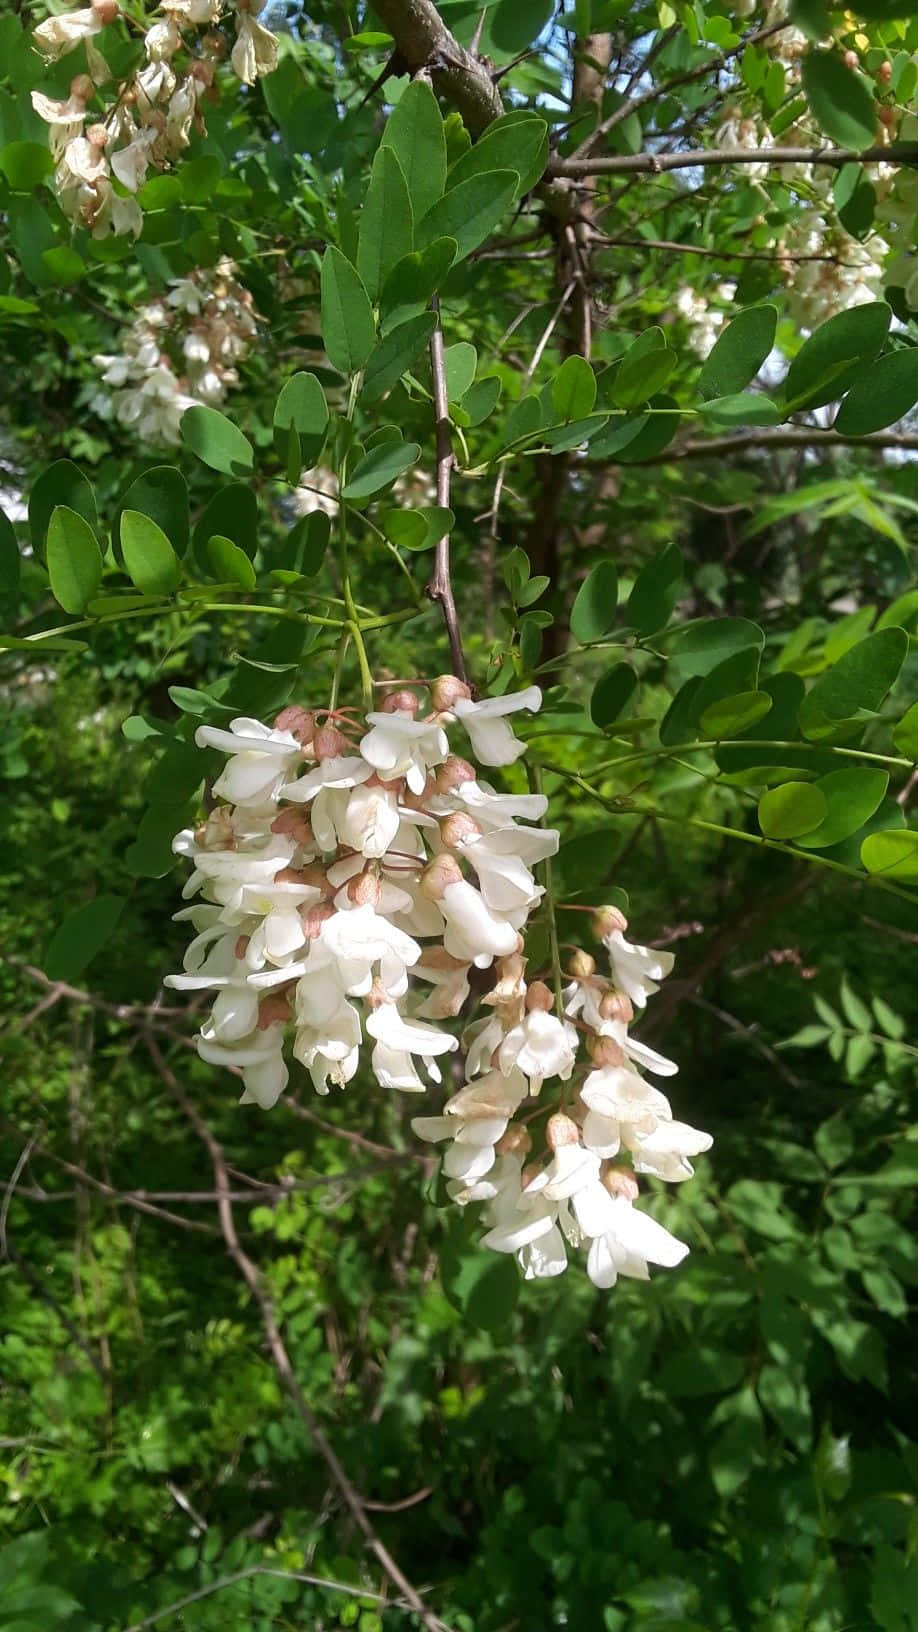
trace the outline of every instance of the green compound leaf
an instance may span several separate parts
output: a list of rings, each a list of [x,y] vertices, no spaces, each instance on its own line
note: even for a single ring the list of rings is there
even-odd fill
[[[384,442],[369,452],[359,462],[342,490],[342,499],[351,500],[366,498],[389,486],[406,470],[415,463],[420,453],[419,444],[398,442]]]
[[[331,364],[342,373],[351,374],[363,368],[369,357],[375,341],[375,324],[369,295],[355,267],[336,247],[330,245],[323,258],[321,272],[321,317],[323,341]]]
[[[154,521],[137,511],[125,510],[121,514],[120,536],[126,570],[132,581],[142,594],[154,596],[169,595],[177,588],[181,578],[181,565],[166,535]]]
[[[789,782],[765,792],[759,803],[758,811],[759,824],[764,835],[775,840],[794,839],[819,827],[827,815],[828,805],[824,792],[811,783]]]
[[[184,413],[181,420],[181,435],[187,446],[210,468],[227,475],[249,475],[254,467],[254,451],[246,436],[224,415],[209,406],[195,405]]]
[[[704,363],[699,376],[699,389],[704,399],[730,399],[745,391],[746,386],[754,379],[773,347],[777,323],[777,309],[770,304],[741,310],[724,329]]]
[[[104,893],[83,904],[70,914],[59,926],[52,937],[44,958],[44,970],[50,980],[57,981],[73,981],[80,975],[111,938],[125,905],[125,898]]]
[[[570,629],[574,637],[582,644],[601,639],[617,622],[618,576],[615,565],[610,561],[602,561],[592,569],[578,591],[570,614]]]
[[[92,528],[84,517],[65,506],[57,506],[52,513],[47,534],[47,563],[52,593],[65,612],[80,614],[97,593],[102,578],[103,564],[100,549]]]
[[[863,436],[896,423],[918,402],[918,346],[881,356],[861,379],[857,380],[842,403],[834,423],[835,430],[843,435]]]

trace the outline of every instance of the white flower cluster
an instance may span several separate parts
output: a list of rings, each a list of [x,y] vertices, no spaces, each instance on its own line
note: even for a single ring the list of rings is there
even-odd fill
[[[694,352],[703,358],[708,355],[730,315],[729,307],[734,295],[734,286],[722,283],[716,286],[715,294],[725,305],[724,309],[713,306],[705,295],[690,285],[685,285],[676,293],[675,306],[688,325],[688,343]]]
[[[587,1272],[597,1286],[611,1286],[619,1273],[647,1278],[649,1264],[677,1264],[689,1249],[634,1206],[639,1173],[671,1181],[691,1176],[690,1157],[710,1147],[709,1136],[674,1120],[668,1100],[642,1073],[670,1076],[677,1067],[628,1032],[634,1014],[673,966],[671,954],[631,945],[618,909],[599,908],[593,924],[610,957],[610,977],[598,974],[592,956],[577,951],[557,1000],[542,979],[527,982],[523,930],[544,893],[530,869],[556,853],[558,832],[537,825],[547,810],[542,794],[502,794],[450,748],[447,728],[461,725],[481,766],[510,766],[525,752],[507,716],[541,706],[539,689],[477,701],[457,678],[444,675],[430,685],[430,710],[422,715],[415,690],[395,689],[375,711],[284,709],[271,726],[241,717],[224,730],[202,725],[195,740],[230,756],[212,791],[220,800],[199,830],[179,833],[173,847],[195,867],[184,893],[199,900],[179,913],[196,931],[173,987],[216,994],[196,1044],[202,1059],[241,1071],[244,1101],[272,1107],[288,1083],[287,1045],[322,1094],[353,1080],[367,1039],[371,1072],[381,1087],[417,1093],[442,1080],[438,1060],[460,1048],[450,1023],[467,1017],[492,971],[479,1014],[462,1030],[463,1083],[438,1114],[412,1122],[420,1138],[445,1145],[442,1167],[455,1203],[486,1202],[486,1246],[517,1255],[526,1277],[557,1275],[566,1266],[566,1244],[587,1246]],[[553,1099],[545,1084],[571,1085],[583,1034],[590,1067],[579,1087],[565,1086]],[[534,1160],[530,1123],[546,1116],[542,1158]]]
[[[816,207],[802,210],[792,219],[778,249],[778,258],[787,284],[786,299],[788,314],[801,331],[811,331],[838,312],[877,299],[882,292],[885,281],[884,269],[889,247],[884,239],[873,233],[864,243],[854,239]],[[798,259],[802,256],[829,257],[833,259]]]
[[[202,103],[213,91],[216,70],[229,45],[218,27],[227,9],[227,0],[161,0],[158,17],[145,31],[144,42],[145,63],[123,84],[115,80],[95,37],[122,14],[119,0],[94,0],[87,8],[49,17],[34,30],[33,43],[47,60],[56,60],[83,43],[89,71],[73,78],[67,99],[55,99],[38,90],[31,92],[33,108],[49,127],[50,148],[57,162],[55,187],[63,212],[95,235],[140,233],[144,221],[136,196],[151,169],[164,170],[189,145],[193,128],[204,134]],[[234,0],[235,40],[230,52],[231,68],[248,85],[277,66],[277,39],[252,16],[252,0]],[[109,104],[96,113],[89,108],[111,84]]]
[[[258,335],[250,292],[236,280],[234,263],[223,258],[213,269],[196,269],[186,278],[172,280],[164,298],[143,305],[125,335],[119,354],[99,354],[93,359],[105,388],[94,393],[89,406],[102,417],[115,417],[146,441],[178,443],[182,413],[198,403],[216,407],[238,380],[235,365],[244,358]]]
[[[903,288],[906,302],[911,310],[918,312],[918,169],[902,165],[891,174],[886,194],[876,211],[876,216],[890,241],[892,259],[887,272],[887,281],[890,285]],[[897,138],[904,142],[918,143],[918,116],[908,115],[903,119]]]

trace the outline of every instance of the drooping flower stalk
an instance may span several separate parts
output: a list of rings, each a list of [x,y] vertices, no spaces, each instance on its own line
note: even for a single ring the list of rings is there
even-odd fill
[[[526,752],[508,716],[541,706],[539,689],[477,701],[454,675],[431,682],[426,713],[414,688],[397,688],[372,710],[285,708],[272,725],[240,717],[226,730],[202,725],[195,740],[229,756],[213,792],[220,801],[199,830],[179,833],[174,848],[194,863],[184,895],[200,898],[179,913],[196,931],[173,987],[216,994],[197,1042],[202,1058],[240,1070],[244,1101],[272,1107],[287,1086],[290,1055],[306,1068],[319,1094],[351,1082],[364,1055],[379,1086],[419,1094],[442,1081],[444,1060],[461,1052],[465,1066],[441,1113],[413,1120],[419,1137],[442,1145],[447,1192],[457,1205],[486,1202],[484,1245],[517,1256],[526,1277],[554,1276],[565,1268],[568,1246],[586,1246],[588,1274],[598,1286],[611,1286],[619,1273],[647,1278],[649,1263],[676,1264],[689,1249],[634,1206],[640,1173],[673,1182],[692,1176],[691,1157],[710,1148],[710,1136],[674,1120],[668,1099],[647,1077],[675,1074],[676,1065],[630,1034],[631,1021],[672,968],[673,955],[629,943],[624,916],[613,906],[597,909],[591,927],[610,958],[606,976],[587,951],[575,951],[557,1002],[549,983],[527,976],[525,931],[545,892],[532,871],[557,851],[559,833],[539,825],[548,805],[542,793],[505,794],[483,779],[473,763],[453,752],[449,731],[462,727],[479,761],[492,768],[513,764]]]

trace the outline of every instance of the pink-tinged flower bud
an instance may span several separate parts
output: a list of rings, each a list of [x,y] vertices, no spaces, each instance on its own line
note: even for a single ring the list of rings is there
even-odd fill
[[[87,139],[92,146],[100,150],[104,150],[110,139],[110,133],[104,125],[98,123],[91,126],[87,131]]]
[[[883,84],[887,85],[891,82],[893,70],[892,63],[886,59],[880,65],[877,71],[877,78]]]
[[[616,931],[624,933],[628,926],[628,922],[621,910],[612,905],[603,905],[598,908],[593,917],[592,924],[593,930],[598,939],[603,939]]]
[[[549,1149],[556,1151],[563,1146],[580,1144],[580,1131],[572,1118],[564,1113],[556,1113],[549,1118],[546,1128],[546,1139]]]
[[[348,899],[356,906],[369,905],[375,908],[380,902],[382,891],[378,879],[370,872],[364,871],[349,880],[346,890]]]
[[[316,729],[313,741],[313,750],[317,759],[321,761],[342,756],[346,752],[347,746],[346,739],[338,728],[330,724],[326,724]]]
[[[274,729],[287,731],[303,744],[312,740],[315,730],[315,718],[313,712],[298,705],[290,705],[282,710],[274,720]]]
[[[523,1168],[521,1175],[521,1186],[523,1190],[527,1189],[530,1184],[539,1176],[542,1170],[539,1163],[530,1163]]]
[[[604,1169],[601,1175],[601,1182],[606,1190],[613,1196],[622,1196],[632,1204],[637,1198],[640,1192],[638,1183],[634,1174],[630,1169],[610,1167]]]
[[[263,999],[259,1007],[259,1015],[257,1023],[257,1030],[264,1030],[277,1023],[288,1023],[292,1017],[289,999],[284,993],[270,995]]]
[[[590,978],[596,971],[596,963],[594,958],[582,949],[578,949],[572,956],[568,965],[568,972],[573,979],[582,980]]]
[[[442,794],[449,793],[456,787],[466,782],[476,780],[477,774],[473,766],[467,761],[458,756],[450,755],[438,769],[435,778],[436,791]]]
[[[504,1134],[495,1146],[496,1153],[500,1156],[511,1154],[525,1156],[532,1149],[532,1140],[526,1128],[521,1125],[511,1123]]]
[[[91,8],[103,26],[107,26],[113,23],[120,14],[120,7],[116,0],[91,0]]]
[[[301,919],[305,938],[310,941],[317,939],[321,933],[323,924],[334,916],[335,910],[331,903],[326,902],[299,909],[299,915]]]
[[[442,675],[432,682],[431,689],[431,698],[433,709],[437,712],[448,711],[457,700],[471,700],[471,689],[454,675]]]
[[[624,1051],[612,1037],[596,1037],[590,1047],[590,1054],[597,1067],[611,1067],[615,1068],[623,1066],[626,1061],[626,1056]]]
[[[413,692],[403,688],[387,694],[381,702],[381,711],[386,713],[407,712],[413,716],[417,714],[419,707],[419,700]]]
[[[436,857],[421,873],[421,889],[426,898],[432,901],[440,901],[449,885],[461,882],[463,878],[462,870],[453,856],[443,854]]]
[[[454,812],[440,822],[440,834],[444,845],[451,849],[461,848],[467,841],[481,835],[482,829],[479,823],[466,812]]]
[[[860,64],[860,58],[858,53],[852,49],[848,49],[844,54],[843,60],[846,67],[852,70],[857,69]]]
[[[70,84],[70,96],[84,103],[88,102],[94,94],[95,87],[89,75],[85,74],[79,74],[73,78]]]
[[[610,991],[605,993],[599,1004],[599,1012],[604,1020],[612,1020],[623,1021],[627,1024],[633,1020],[634,1012],[632,1002],[624,992]]]
[[[529,1012],[538,1011],[548,1013],[554,1008],[554,996],[547,984],[540,980],[536,980],[529,986],[526,996],[526,1007]]]
[[[285,867],[276,874],[274,879],[274,883],[292,883],[298,885],[303,885],[306,881],[302,872],[292,867]]]
[[[237,939],[234,949],[234,954],[237,959],[243,959],[246,953],[250,942],[250,937],[246,935],[240,935]]]
[[[310,823],[301,810],[288,807],[281,811],[271,824],[271,831],[276,834],[288,834],[295,839],[298,844],[305,847],[314,844],[314,837]]]

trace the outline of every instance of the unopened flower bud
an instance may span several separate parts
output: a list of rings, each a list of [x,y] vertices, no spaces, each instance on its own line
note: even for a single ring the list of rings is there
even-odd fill
[[[848,49],[844,54],[843,60],[846,67],[852,70],[858,68],[860,62],[860,58],[857,52],[852,49]]]
[[[500,1156],[511,1154],[517,1154],[521,1156],[528,1154],[532,1147],[532,1140],[526,1128],[519,1124],[510,1123],[495,1147],[496,1153]]]
[[[116,0],[91,0],[91,8],[103,26],[108,26],[116,20],[120,13],[120,7]]]
[[[526,996],[526,1009],[531,1012],[535,1011],[550,1012],[554,1006],[554,997],[549,987],[542,980],[536,980],[529,986]]]
[[[618,1068],[625,1064],[626,1056],[619,1044],[612,1037],[596,1037],[590,1047],[590,1054],[596,1066]]]
[[[312,740],[315,730],[315,720],[313,712],[298,705],[290,705],[281,711],[274,720],[274,728],[288,732],[303,744]]]
[[[433,709],[437,712],[448,711],[456,701],[471,699],[471,689],[454,675],[442,675],[432,682],[431,689],[431,698]]]
[[[323,924],[334,915],[335,909],[330,903],[324,902],[314,905],[299,909],[299,914],[303,927],[303,932],[306,939],[310,941],[315,940],[319,937]]]
[[[305,847],[314,844],[314,836],[310,823],[302,811],[294,808],[285,808],[271,822],[271,831],[276,834],[289,834],[301,846]]]
[[[568,972],[574,979],[583,980],[590,978],[595,972],[596,966],[595,959],[584,950],[578,949],[572,956],[568,965]]]
[[[243,959],[246,953],[250,942],[250,937],[246,935],[240,935],[236,941],[234,949],[234,954],[237,959]]]
[[[372,873],[364,871],[349,880],[346,889],[348,900],[355,906],[369,905],[375,908],[380,902],[382,891],[379,881]]]
[[[634,1202],[640,1193],[637,1180],[633,1172],[629,1169],[613,1167],[608,1167],[601,1173],[601,1182],[607,1191],[613,1196],[622,1196],[630,1202]]]
[[[87,139],[92,146],[102,151],[107,145],[110,138],[110,133],[104,125],[97,123],[87,129]]]
[[[386,713],[407,712],[413,716],[417,714],[419,707],[419,700],[413,692],[403,688],[387,694],[381,704],[381,711]]]
[[[289,1001],[285,994],[272,994],[262,1000],[259,1009],[259,1015],[257,1025],[257,1030],[265,1030],[270,1026],[277,1023],[287,1023],[292,1017]]]
[[[460,866],[454,857],[444,854],[436,857],[421,873],[421,889],[426,898],[432,901],[439,901],[443,896],[446,889],[451,885],[462,881],[463,876]]]
[[[95,88],[92,80],[88,74],[79,74],[74,77],[70,84],[70,96],[85,103],[93,97]]]
[[[555,1151],[563,1146],[580,1144],[580,1132],[576,1124],[570,1116],[560,1112],[552,1115],[548,1120],[546,1128],[546,1139],[549,1149]]]
[[[625,932],[629,924],[623,913],[615,905],[607,904],[598,908],[593,917],[592,924],[593,930],[598,939],[603,939],[616,931]]]
[[[479,823],[466,812],[454,812],[440,822],[440,834],[444,845],[451,849],[461,848],[467,841],[481,835],[482,829]]]
[[[610,991],[605,993],[599,1004],[599,1012],[604,1020],[612,1020],[623,1021],[627,1024],[633,1020],[634,1012],[632,1002],[624,992]]]
[[[466,782],[476,780],[476,772],[473,766],[467,761],[458,756],[451,755],[439,767],[436,773],[435,782],[437,792],[444,794],[451,792],[454,788]]]
[[[880,65],[877,71],[877,77],[882,84],[890,84],[893,71],[892,63],[886,59]]]
[[[347,746],[346,740],[338,728],[330,724],[326,724],[316,729],[313,740],[313,750],[317,759],[321,761],[342,756]]]

